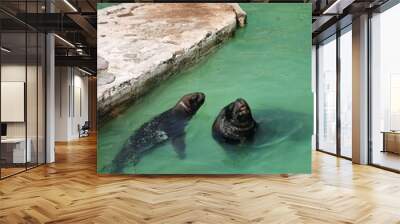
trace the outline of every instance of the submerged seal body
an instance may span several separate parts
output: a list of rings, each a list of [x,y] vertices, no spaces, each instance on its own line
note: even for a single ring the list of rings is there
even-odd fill
[[[222,109],[217,117],[214,122],[212,128],[212,134],[215,140],[221,143],[235,144],[239,144],[251,141],[256,131],[257,124],[253,118],[251,112],[250,108],[247,102],[243,99],[239,98]]]
[[[182,160],[185,156],[185,143],[184,139],[185,135],[185,127],[190,120],[204,103],[205,99],[205,93],[195,92],[197,93],[191,93],[184,96],[177,102],[175,106],[164,112],[158,115],[149,121],[145,123],[130,136],[123,146],[121,150],[117,155],[112,162],[112,172],[121,172],[126,165],[130,163],[137,164],[142,156],[153,149],[158,145],[167,141],[170,140],[176,152]]]

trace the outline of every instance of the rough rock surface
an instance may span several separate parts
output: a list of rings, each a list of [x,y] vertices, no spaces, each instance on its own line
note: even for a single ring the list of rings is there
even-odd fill
[[[98,114],[100,118],[111,115],[114,109],[141,96],[171,75],[194,64],[213,49],[232,35],[238,25],[243,26],[245,22],[246,14],[237,4],[222,3],[218,4],[196,3],[182,4],[126,3],[103,9],[98,11],[98,56],[101,60],[98,70]]]

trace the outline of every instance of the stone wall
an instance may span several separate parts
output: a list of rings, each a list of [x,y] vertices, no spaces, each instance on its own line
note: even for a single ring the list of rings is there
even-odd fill
[[[116,114],[125,106],[133,102],[172,75],[195,64],[216,47],[231,37],[238,25],[243,26],[245,23],[246,13],[236,4],[221,3],[217,4],[198,3],[181,4],[166,4],[126,3],[106,8],[98,11],[98,91],[97,95],[98,105],[98,115],[100,120]]]

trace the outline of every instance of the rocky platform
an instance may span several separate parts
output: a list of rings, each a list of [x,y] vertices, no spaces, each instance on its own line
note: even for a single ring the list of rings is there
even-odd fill
[[[180,4],[128,3],[106,8],[98,11],[98,91],[97,95],[98,103],[98,114],[100,119],[113,115],[123,106],[133,102],[156,86],[162,81],[174,74],[193,65],[209,53],[217,46],[231,37],[238,26],[244,26],[246,15],[244,11],[236,4],[223,3],[219,4],[195,3]]]

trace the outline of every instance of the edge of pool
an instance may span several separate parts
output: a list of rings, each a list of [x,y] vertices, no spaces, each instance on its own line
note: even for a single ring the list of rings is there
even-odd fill
[[[233,36],[236,30],[240,27],[245,26],[247,13],[236,3],[225,3],[231,6],[236,18],[222,27],[213,31],[208,33],[196,42],[186,51],[180,51],[173,53],[167,61],[161,62],[147,71],[142,75],[108,87],[101,90],[97,96],[97,109],[98,123],[101,124],[117,115],[123,111],[129,106],[136,102],[140,98],[151,91],[165,80],[175,74],[185,70],[195,65]],[[108,65],[106,62],[98,65],[98,72],[101,73],[107,70]]]

